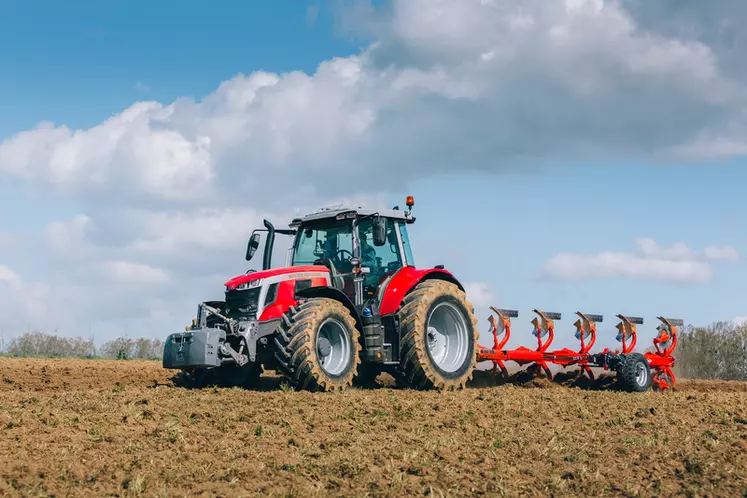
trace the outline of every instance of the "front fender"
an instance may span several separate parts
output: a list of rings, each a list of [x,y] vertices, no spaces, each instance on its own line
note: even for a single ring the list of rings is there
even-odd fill
[[[380,310],[382,316],[388,315],[396,312],[405,296],[418,284],[423,281],[431,279],[438,279],[453,283],[461,290],[465,290],[462,284],[449,271],[439,268],[433,268],[421,270],[409,266],[401,269],[393,276],[384,289]]]
[[[297,290],[295,293],[296,299],[320,297],[324,298],[333,299],[339,301],[348,309],[355,320],[356,325],[361,333],[363,330],[363,326],[361,318],[356,308],[348,296],[336,288],[324,286],[318,286],[316,287],[311,287],[301,290]]]

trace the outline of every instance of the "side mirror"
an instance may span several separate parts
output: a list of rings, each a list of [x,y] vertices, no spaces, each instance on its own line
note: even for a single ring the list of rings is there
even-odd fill
[[[259,247],[260,235],[259,233],[254,233],[250,238],[248,242],[247,249],[245,257],[246,261],[250,261],[253,257]]]
[[[379,247],[385,245],[387,241],[386,234],[387,226],[387,222],[386,218],[380,216],[376,216],[373,220],[373,241],[374,245]]]

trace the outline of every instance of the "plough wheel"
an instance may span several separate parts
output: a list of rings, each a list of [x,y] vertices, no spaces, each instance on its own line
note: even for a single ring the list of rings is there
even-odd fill
[[[468,380],[472,379],[473,371],[477,364],[476,357],[478,337],[477,322],[473,307],[466,298],[466,294],[454,284],[439,280],[428,280],[418,284],[414,290],[406,296],[399,312],[401,332],[401,357],[398,380],[406,387],[421,389],[457,390],[463,388]]]
[[[643,392],[649,390],[652,384],[652,378],[649,364],[645,356],[639,353],[634,352],[626,355],[617,373],[617,378],[624,390],[631,392]]]
[[[357,375],[360,358],[359,332],[355,322],[348,309],[339,301],[325,298],[313,298],[305,301],[296,308],[292,308],[284,316],[275,338],[275,354],[278,364],[278,370],[295,390],[325,391],[342,390],[352,385],[353,378]]]

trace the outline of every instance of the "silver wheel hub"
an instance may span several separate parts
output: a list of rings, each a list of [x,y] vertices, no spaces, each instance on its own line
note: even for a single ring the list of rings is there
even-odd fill
[[[646,385],[648,374],[643,363],[638,363],[636,366],[636,383],[640,386]]]
[[[437,305],[429,315],[426,334],[426,343],[431,357],[436,365],[445,372],[454,372],[464,365],[469,349],[469,331],[463,315],[455,305],[445,302]]]
[[[335,319],[329,318],[323,322],[317,335],[316,344],[316,350],[320,365],[325,372],[331,375],[339,375],[347,368],[350,362],[352,347],[346,328],[342,323]]]

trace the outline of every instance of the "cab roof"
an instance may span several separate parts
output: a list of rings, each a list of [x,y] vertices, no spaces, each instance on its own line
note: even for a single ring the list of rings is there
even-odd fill
[[[386,218],[405,221],[407,223],[414,223],[415,217],[408,211],[393,209],[374,210],[358,206],[347,206],[339,205],[337,206],[325,207],[321,208],[314,212],[301,217],[294,218],[291,223],[291,226],[303,225],[311,222],[324,220],[330,218],[343,219],[347,218],[352,219],[358,216],[365,216],[377,213]]]

